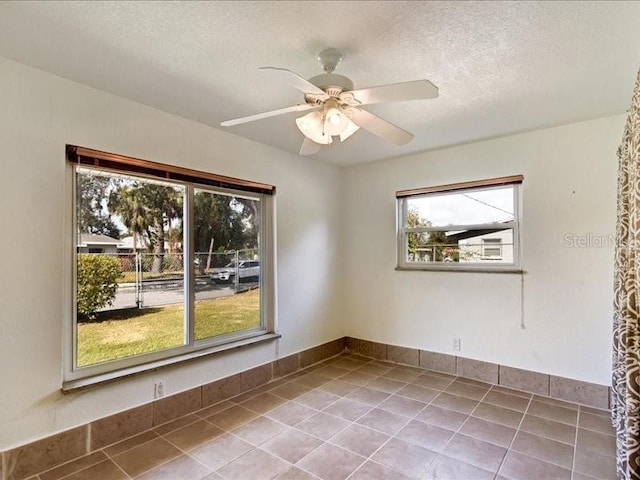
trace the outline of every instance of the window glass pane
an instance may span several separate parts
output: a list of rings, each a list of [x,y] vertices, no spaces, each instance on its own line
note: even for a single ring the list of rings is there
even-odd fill
[[[514,234],[512,229],[497,229],[492,229],[457,231],[434,231],[426,233],[414,233],[410,231],[407,235],[408,247],[406,260],[410,262],[429,263],[465,263],[469,264],[476,263],[501,263],[510,264],[514,262]]]
[[[185,188],[179,185],[80,168],[76,170],[77,276],[77,363],[81,367],[176,347],[185,344],[183,244],[183,209]]]
[[[510,186],[437,194],[430,194],[419,197],[408,197],[407,202],[408,217],[407,222],[407,227],[462,225],[501,223],[514,220],[514,186]]]
[[[200,340],[257,328],[261,326],[260,305],[260,269],[259,246],[260,218],[260,200],[229,195],[196,189],[194,197],[194,223],[193,228],[195,255],[195,339]]]

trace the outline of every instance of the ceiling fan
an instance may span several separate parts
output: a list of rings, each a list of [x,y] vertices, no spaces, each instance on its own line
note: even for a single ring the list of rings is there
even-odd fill
[[[305,138],[299,153],[303,155],[309,155],[319,152],[321,145],[331,144],[334,137],[339,137],[341,142],[353,135],[358,129],[362,128],[397,145],[407,144],[413,138],[412,134],[360,107],[385,102],[437,98],[439,89],[426,79],[379,86],[354,90],[352,81],[345,76],[333,73],[343,57],[338,50],[330,48],[318,53],[318,58],[325,73],[306,80],[290,70],[274,67],[259,67],[264,71],[304,93],[304,103],[222,122],[221,126],[228,127],[292,112],[310,112],[296,119],[297,126]]]

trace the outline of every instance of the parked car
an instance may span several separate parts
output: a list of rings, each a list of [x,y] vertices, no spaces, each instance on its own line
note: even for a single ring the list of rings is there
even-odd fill
[[[258,282],[260,273],[260,266],[258,260],[241,260],[236,269],[236,264],[234,260],[222,268],[215,269],[211,275],[211,280],[216,283],[230,283],[235,281],[236,272],[238,272],[238,277],[240,282]]]

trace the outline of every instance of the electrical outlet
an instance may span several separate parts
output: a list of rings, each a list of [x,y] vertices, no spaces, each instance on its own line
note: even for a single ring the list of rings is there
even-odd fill
[[[457,337],[453,339],[453,350],[456,351],[460,351],[461,349],[461,339]]]
[[[154,387],[154,398],[160,398],[164,396],[165,394],[165,386],[163,381],[158,381],[160,382],[155,382]]]

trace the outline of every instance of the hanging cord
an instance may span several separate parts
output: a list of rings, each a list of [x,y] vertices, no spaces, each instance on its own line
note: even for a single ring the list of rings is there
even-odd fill
[[[520,273],[520,329],[526,329],[525,316],[525,276],[522,240],[523,239],[522,232],[522,218],[521,214],[524,209],[524,196],[520,187],[517,194],[518,207],[517,209],[518,213],[517,217],[518,227],[518,252],[521,270]]]
[[[520,325],[521,329],[526,329],[525,318],[524,294],[524,271],[521,272],[520,293]]]

